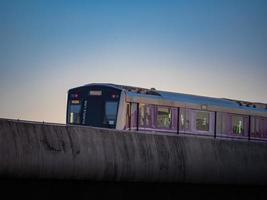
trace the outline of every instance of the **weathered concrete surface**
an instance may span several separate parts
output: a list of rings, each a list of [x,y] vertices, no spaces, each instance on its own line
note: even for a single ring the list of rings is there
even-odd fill
[[[191,183],[244,184],[267,185],[267,144],[258,142],[221,140],[217,139],[200,137],[160,135],[147,134],[83,127],[79,127],[59,125],[51,125],[38,123],[24,122],[0,119],[0,177],[5,178],[31,178],[74,179],[99,180],[128,181],[169,182]]]

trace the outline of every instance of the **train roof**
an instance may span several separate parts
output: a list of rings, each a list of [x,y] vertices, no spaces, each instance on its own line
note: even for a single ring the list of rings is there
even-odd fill
[[[203,105],[221,107],[229,109],[235,109],[256,112],[264,113],[266,116],[267,112],[267,104],[261,103],[252,102],[236,100],[221,98],[208,97],[204,96],[200,96],[189,94],[179,93],[164,91],[157,90],[153,88],[149,89],[137,87],[121,85],[112,84],[110,83],[105,83],[107,84],[101,83],[103,84],[88,84],[84,86],[96,85],[105,86],[116,88],[122,90],[124,90],[127,94],[127,96],[134,98],[134,97],[147,98],[157,100],[164,100],[172,102],[176,102],[184,104],[188,104]]]

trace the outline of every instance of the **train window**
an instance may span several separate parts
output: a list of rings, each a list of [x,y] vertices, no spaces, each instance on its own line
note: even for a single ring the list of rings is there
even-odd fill
[[[141,126],[145,126],[145,104],[139,104],[139,125]]]
[[[196,130],[203,131],[209,131],[209,127],[210,121],[209,123],[210,117],[210,113],[208,112],[202,111],[198,111],[196,114]]]
[[[130,103],[125,104],[127,105],[126,114],[126,122],[125,127],[127,130],[130,129],[130,121],[131,117],[130,110]]]
[[[229,126],[230,117],[228,113],[218,112],[217,113],[217,119],[216,134],[220,135],[224,135],[228,133]]]
[[[173,132],[177,132],[177,126],[178,114],[177,116],[178,112],[178,109],[173,107],[171,109],[171,128]]]
[[[188,130],[190,127],[189,112],[189,110],[188,109],[180,108],[180,120],[179,118],[180,122],[180,128],[178,128],[182,131]]]
[[[184,113],[180,113],[180,124],[181,128],[183,128],[184,130],[185,124],[185,113],[183,112]]]
[[[151,125],[151,107],[152,109],[151,105],[139,104],[139,123],[140,127],[150,127]]]
[[[115,125],[117,113],[118,102],[108,101],[107,101],[105,105],[105,116],[106,122],[110,125]]]
[[[145,122],[146,126],[150,127],[152,123],[151,120],[152,122],[152,117],[150,116],[152,116],[151,112],[152,106],[151,105],[147,105],[145,108]]]
[[[239,134],[239,135],[244,133],[244,121],[242,116],[234,115],[232,117],[232,132],[235,134]]]
[[[131,112],[131,130],[133,130],[137,129],[137,103],[131,103],[131,110],[130,108]]]
[[[216,127],[217,131],[217,135],[225,136],[229,136],[234,137],[232,136],[244,137],[248,137],[249,121],[249,120],[248,116],[244,115],[231,114],[231,113],[218,112],[217,115],[217,125]],[[251,127],[252,129],[254,128],[252,127]]]
[[[171,128],[171,109],[166,107],[157,107],[157,127],[160,128],[167,128],[167,129]]]
[[[70,105],[69,116],[69,123],[74,124],[80,124],[80,117],[81,105],[79,104],[75,105]]]
[[[251,117],[251,137],[258,138],[267,138],[267,120],[266,118],[258,117]]]
[[[251,136],[254,137],[261,137],[260,132],[260,120],[261,122],[260,118],[256,117],[252,117],[251,120]]]

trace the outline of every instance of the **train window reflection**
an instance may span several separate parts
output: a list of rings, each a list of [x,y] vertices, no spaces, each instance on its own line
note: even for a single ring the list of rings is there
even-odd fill
[[[131,110],[130,108],[131,112],[131,130],[136,130],[137,128],[137,103],[131,103]]]
[[[150,127],[151,125],[151,107],[152,109],[151,105],[139,104],[139,120],[140,118],[139,123],[140,127]]]
[[[188,109],[180,108],[180,130],[182,131],[186,131],[186,130],[188,131],[190,127],[190,120],[189,111]]]
[[[116,118],[117,112],[117,110],[118,102],[106,102],[105,107],[105,116],[106,120],[109,125],[115,125]]]
[[[70,105],[69,118],[69,123],[74,124],[80,124],[80,114],[81,106],[80,104],[78,105]]]
[[[253,117],[255,116],[251,117],[251,136],[255,138],[267,138],[267,118],[257,117]]]
[[[171,109],[166,107],[158,107],[157,112],[157,127],[160,128],[169,128],[167,129],[171,128]]]
[[[141,126],[145,126],[145,105],[143,104],[139,104],[139,111],[140,115],[139,113],[140,117],[140,119],[139,122],[140,120],[139,125]]]
[[[236,116],[236,115],[232,117],[232,129],[234,134],[243,134],[244,132],[244,121],[242,116]]]
[[[209,112],[197,112],[196,115],[196,129],[200,131],[209,131],[209,120],[210,116]]]

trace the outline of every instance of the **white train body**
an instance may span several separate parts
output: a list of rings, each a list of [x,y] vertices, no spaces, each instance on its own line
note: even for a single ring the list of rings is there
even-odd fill
[[[267,140],[267,104],[207,97],[184,94],[133,87],[110,84],[90,84],[69,90],[67,108],[67,124],[91,126],[107,128],[114,128],[119,130],[123,130],[149,132],[158,132],[162,133],[204,135],[215,137],[224,137],[248,139],[263,140]]]

